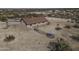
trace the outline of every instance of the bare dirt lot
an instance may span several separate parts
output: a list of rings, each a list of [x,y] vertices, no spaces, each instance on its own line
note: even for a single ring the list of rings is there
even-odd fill
[[[61,37],[65,38],[66,41],[70,44],[74,51],[75,50],[79,50],[79,42],[73,41],[70,37],[69,39],[69,35],[73,35],[71,34],[75,32],[77,34],[79,31],[76,31],[78,30],[73,28],[69,29],[64,29],[63,26],[68,25],[68,24],[73,25],[69,23],[65,20],[67,19],[55,18],[46,18],[49,20],[50,24],[51,25],[48,25],[40,26],[39,29],[44,31],[47,32],[51,32],[55,34],[55,38],[53,38],[51,39],[42,34],[36,32],[32,29],[26,27],[24,23],[20,23],[20,22],[13,24],[15,23],[11,24],[13,23],[9,23],[10,25],[8,29],[0,29],[0,50],[15,51],[23,51],[21,50],[26,51],[48,51],[49,49],[47,47],[48,43],[53,40],[54,40],[59,37]],[[15,40],[14,40],[10,42],[4,42],[4,38],[8,35],[11,35],[10,34],[15,36]],[[57,25],[58,23],[60,27],[63,28],[62,30],[58,31],[55,30],[55,28]]]

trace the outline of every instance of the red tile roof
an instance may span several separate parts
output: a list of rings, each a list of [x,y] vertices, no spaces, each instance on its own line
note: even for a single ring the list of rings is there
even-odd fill
[[[30,25],[38,23],[48,22],[46,18],[42,16],[40,17],[27,17],[23,18],[23,21],[27,24],[25,25]]]

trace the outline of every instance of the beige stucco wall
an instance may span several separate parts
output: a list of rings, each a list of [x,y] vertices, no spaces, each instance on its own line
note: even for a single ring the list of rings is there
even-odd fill
[[[42,26],[47,24],[49,22],[43,22],[45,23],[40,23],[29,25],[26,26],[29,28],[30,28]]]

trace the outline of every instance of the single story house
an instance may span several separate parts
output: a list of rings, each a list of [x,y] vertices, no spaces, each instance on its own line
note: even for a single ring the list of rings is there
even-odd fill
[[[36,17],[32,16],[30,17],[26,17],[22,18],[23,22],[27,25],[25,26],[39,26],[49,24],[48,20],[43,16],[38,16]]]

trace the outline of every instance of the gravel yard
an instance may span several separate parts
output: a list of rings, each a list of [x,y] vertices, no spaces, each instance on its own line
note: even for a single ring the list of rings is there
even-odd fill
[[[47,46],[50,41],[54,40],[59,37],[62,37],[66,39],[66,42],[67,40],[69,44],[70,42],[71,47],[72,45],[73,50],[79,50],[79,42],[77,42],[73,41],[70,37],[69,39],[69,34],[76,32],[77,34],[76,30],[71,30],[74,28],[70,29],[70,32],[68,32],[68,30],[63,28],[63,27],[64,26],[68,24],[71,24],[67,22],[66,19],[56,18],[47,18],[50,23],[50,25],[46,25],[38,27],[41,31],[42,30],[46,32],[51,32],[55,34],[55,38],[51,39],[42,34],[36,32],[32,29],[31,28],[27,28],[25,24],[23,23],[17,22],[19,23],[16,22],[12,24],[13,23],[9,23],[10,25],[8,29],[6,29],[0,28],[0,50],[6,50],[11,51],[9,50],[14,51],[48,51],[48,50]],[[15,36],[15,40],[14,40],[10,42],[4,42],[4,38],[8,35],[14,35]],[[57,25],[58,23],[59,25],[63,29],[59,31],[56,31],[55,28]],[[1,24],[0,26],[1,28]]]

